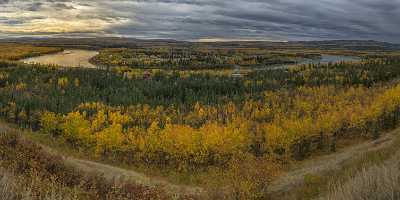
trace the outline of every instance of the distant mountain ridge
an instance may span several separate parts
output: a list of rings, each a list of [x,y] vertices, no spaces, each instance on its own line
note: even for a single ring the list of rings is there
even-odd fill
[[[8,42],[29,44],[43,46],[61,46],[65,48],[86,48],[90,49],[109,48],[135,48],[158,47],[163,47],[167,46],[172,47],[183,47],[204,46],[212,48],[258,48],[281,49],[292,49],[311,48],[331,50],[375,50],[373,51],[385,50],[389,51],[396,50],[400,50],[400,44],[396,44],[370,40],[335,40],[313,41],[296,41],[282,42],[260,41],[240,41],[218,42],[193,42],[164,39],[150,40],[146,40],[131,38],[105,37],[99,37],[97,38],[20,38],[0,39],[0,42]]]
[[[377,49],[377,50],[381,49],[392,50],[400,50],[400,44],[396,44],[371,40],[326,40],[324,41],[309,41],[305,42],[303,41],[297,42],[310,47],[329,48],[336,48],[341,49],[339,48],[354,50],[372,50]]]

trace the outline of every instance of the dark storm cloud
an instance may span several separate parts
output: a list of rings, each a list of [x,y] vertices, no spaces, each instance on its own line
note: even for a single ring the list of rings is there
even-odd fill
[[[166,37],[184,39],[213,38],[247,39],[256,38],[260,39],[285,40],[339,39],[376,39],[392,41],[400,41],[397,36],[400,32],[399,26],[400,22],[400,1],[396,0],[375,1],[361,0],[342,0],[334,1],[322,0],[318,1],[306,0],[301,1],[295,0],[272,0],[268,1],[260,0],[246,0],[216,1],[208,0],[198,1],[176,0],[165,0],[139,1],[131,1],[132,16],[139,21],[139,25],[116,27],[114,31],[125,35],[142,35],[146,33],[152,37]]]
[[[207,38],[224,39],[254,39],[277,40],[310,40],[333,39],[370,39],[400,42],[400,0],[301,0],[152,0],[116,0],[112,1],[102,0],[32,0],[28,1],[16,0],[12,1],[6,0],[0,0],[0,4],[18,6],[20,12],[27,11],[41,13],[50,7],[59,12],[60,17],[65,13],[69,13],[73,20],[88,22],[83,24],[91,24],[95,26],[90,20],[95,20],[100,25],[94,30],[100,34],[114,35],[144,38],[169,38],[183,40],[194,40]],[[2,32],[1,24],[10,24],[15,23],[22,27],[25,21],[17,19],[0,20],[0,32]],[[74,27],[71,32],[76,32],[78,28]]]

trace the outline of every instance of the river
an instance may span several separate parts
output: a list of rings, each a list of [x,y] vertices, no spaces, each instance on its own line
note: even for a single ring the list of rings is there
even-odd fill
[[[96,51],[87,50],[69,49],[71,50],[67,50],[53,54],[43,55],[44,56],[33,57],[21,60],[22,62],[29,63],[33,63],[49,65],[57,65],[63,67],[74,67],[93,68],[97,68],[97,67],[89,62],[90,59],[98,54],[98,52]]]
[[[51,65],[56,65],[64,67],[72,67],[95,68],[99,68],[88,61],[95,56],[100,52],[88,50],[69,49],[71,50],[66,50],[62,52],[35,57],[25,59],[21,60],[26,63],[33,63]],[[261,68],[257,68],[254,70],[263,70],[280,69],[287,68],[300,65],[308,64],[331,63],[335,63],[345,61],[358,61],[362,60],[358,57],[353,56],[331,55],[322,55],[321,59],[306,59],[296,64],[275,65],[267,66]]]
[[[284,69],[294,67],[302,65],[315,64],[326,64],[330,63],[349,62],[357,62],[361,61],[361,58],[356,56],[335,55],[331,55],[323,54],[320,59],[305,59],[295,64],[285,64],[271,65],[257,68],[256,70],[265,70]]]
[[[321,63],[322,64],[331,63],[344,62],[355,61],[359,61],[362,60],[358,57],[354,56],[333,55],[325,55],[323,54],[321,58],[322,59],[307,59],[304,61],[299,63],[300,65],[303,64],[317,64]]]

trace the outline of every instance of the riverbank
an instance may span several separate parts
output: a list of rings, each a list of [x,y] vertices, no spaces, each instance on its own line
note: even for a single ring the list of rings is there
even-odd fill
[[[73,67],[92,68],[96,68],[98,67],[89,62],[91,58],[97,55],[98,53],[97,51],[85,50],[72,49],[68,49],[61,52],[58,52],[54,54],[49,54],[41,56],[28,58],[26,59],[21,60],[22,62],[32,64],[34,63],[46,65],[55,65],[65,67]]]

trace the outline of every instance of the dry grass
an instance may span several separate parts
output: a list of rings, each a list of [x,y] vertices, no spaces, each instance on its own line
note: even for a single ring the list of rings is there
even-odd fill
[[[400,175],[399,156],[395,157],[397,158],[392,158],[382,165],[375,165],[371,167],[366,167],[348,181],[344,183],[340,183],[333,185],[327,199],[332,200],[365,200],[369,199],[374,200],[396,200],[400,199]]]
[[[64,187],[53,181],[50,182],[42,180],[37,177],[29,180],[23,177],[18,177],[4,169],[0,169],[0,196],[2,200],[34,200],[38,199],[47,200],[78,200],[77,193],[74,191]],[[39,186],[41,189],[46,188],[46,191],[44,191],[39,195],[38,191]]]
[[[15,195],[16,186],[15,181],[9,173],[7,173],[3,170],[1,170],[0,173],[0,196],[5,200],[12,200],[16,199],[16,193]]]
[[[337,182],[331,182],[327,195],[321,199],[336,200],[396,200],[400,199],[400,151],[399,147],[400,143],[400,136],[397,129],[397,133],[393,144],[389,147],[383,150],[364,156],[366,158],[356,173],[349,173]]]
[[[389,133],[377,140],[364,142],[362,143],[340,149],[337,153],[325,155],[299,163],[295,163],[296,168],[291,170],[286,174],[273,182],[268,191],[273,194],[287,193],[290,197],[288,199],[294,198],[291,196],[294,195],[293,190],[299,190],[298,198],[303,199],[312,199],[312,197],[317,195],[324,189],[320,187],[328,180],[330,176],[336,177],[338,174],[346,169],[344,165],[347,161],[356,160],[363,156],[364,153],[378,151],[390,147],[393,143],[394,133]],[[300,191],[300,186],[304,187]],[[354,166],[353,162],[350,166]],[[329,173],[333,171],[333,175]],[[339,173],[334,173],[336,171]]]
[[[24,138],[17,133],[9,132],[2,132],[0,126],[0,200],[73,200],[77,199],[88,200],[96,199],[103,200],[156,200],[179,199],[195,199],[191,197],[183,197],[175,198],[166,194],[164,190],[156,186],[150,187],[136,184],[128,180],[117,179],[113,180],[108,180],[101,174],[93,172],[84,172],[67,163],[63,157],[51,154],[40,146]]]
[[[393,163],[398,163],[397,160],[400,160],[400,151],[399,153],[400,141],[400,128],[387,133],[381,138],[377,140],[346,148],[340,149],[338,153],[321,157],[308,161],[297,170],[294,170],[300,173],[290,172],[295,176],[300,176],[302,179],[302,184],[298,184],[292,179],[293,187],[285,192],[272,193],[271,196],[273,200],[295,200],[293,199],[310,200],[318,199],[325,200],[327,199],[332,200],[340,199],[353,200],[346,196],[343,198],[333,196],[335,192],[339,193],[339,189],[363,172],[373,166],[378,167],[384,167],[393,166]],[[326,171],[322,170],[312,170],[305,174],[302,169],[317,169],[320,162],[333,167]],[[344,159],[341,155],[343,153],[347,154],[353,151],[351,156]],[[332,159],[338,159],[336,165],[328,161]],[[397,158],[396,160],[394,156],[395,152],[399,152],[396,154]],[[371,198],[365,198],[362,200],[367,200]],[[273,189],[274,185],[272,185],[271,189]],[[379,198],[375,200],[380,200]]]

